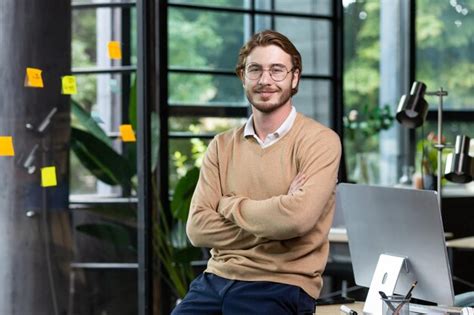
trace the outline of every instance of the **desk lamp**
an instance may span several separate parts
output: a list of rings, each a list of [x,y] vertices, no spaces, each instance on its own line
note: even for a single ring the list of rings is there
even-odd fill
[[[457,183],[468,183],[472,181],[474,176],[474,159],[470,156],[469,156],[470,138],[464,135],[457,135],[456,137],[455,148],[454,153],[450,153],[447,158],[446,162],[445,177],[449,181]]]
[[[416,128],[422,125],[426,119],[428,108],[428,104],[424,98],[425,95],[439,96],[438,111],[438,141],[436,145],[434,145],[437,150],[438,169],[437,170],[437,191],[438,203],[441,210],[441,186],[442,172],[441,168],[442,164],[442,150],[444,149],[445,145],[441,143],[442,139],[442,121],[443,97],[448,95],[448,92],[441,87],[439,90],[430,92],[431,91],[426,91],[426,85],[422,82],[415,81],[413,84],[409,95],[403,95],[400,100],[397,111],[396,118],[401,124],[409,128]]]

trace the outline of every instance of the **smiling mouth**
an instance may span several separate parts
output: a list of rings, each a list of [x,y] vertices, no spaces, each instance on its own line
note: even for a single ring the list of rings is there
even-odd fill
[[[277,91],[275,90],[256,90],[257,93],[274,93]]]
[[[264,98],[269,98],[276,92],[274,91],[259,91],[261,92],[256,92],[261,96],[259,97],[266,99]]]
[[[270,95],[275,93],[278,91],[272,90],[257,90],[256,93],[263,95]]]

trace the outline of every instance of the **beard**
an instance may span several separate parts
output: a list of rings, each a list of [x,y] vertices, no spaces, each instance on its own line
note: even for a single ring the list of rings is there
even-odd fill
[[[267,87],[258,87],[251,91],[247,90],[245,91],[247,99],[253,106],[257,110],[263,113],[269,113],[273,112],[281,107],[286,104],[290,100],[291,96],[291,88],[287,88],[283,89],[278,87],[278,91],[274,94],[280,93],[276,99],[271,101],[262,99],[259,92],[263,90],[268,89]],[[272,90],[273,91],[277,90],[274,87]]]

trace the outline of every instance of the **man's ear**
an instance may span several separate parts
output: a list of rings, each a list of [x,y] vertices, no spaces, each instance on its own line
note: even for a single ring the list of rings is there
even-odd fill
[[[239,77],[241,81],[243,86],[245,86],[245,79],[244,70],[240,70]]]
[[[292,84],[292,88],[295,89],[298,85],[298,83],[300,79],[300,71],[299,69],[295,69],[297,70],[293,71]]]

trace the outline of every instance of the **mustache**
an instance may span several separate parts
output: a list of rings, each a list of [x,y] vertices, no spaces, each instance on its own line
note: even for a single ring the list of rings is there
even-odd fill
[[[280,89],[270,88],[269,88],[265,86],[258,86],[252,90],[257,93],[268,92],[278,92],[279,90]]]

